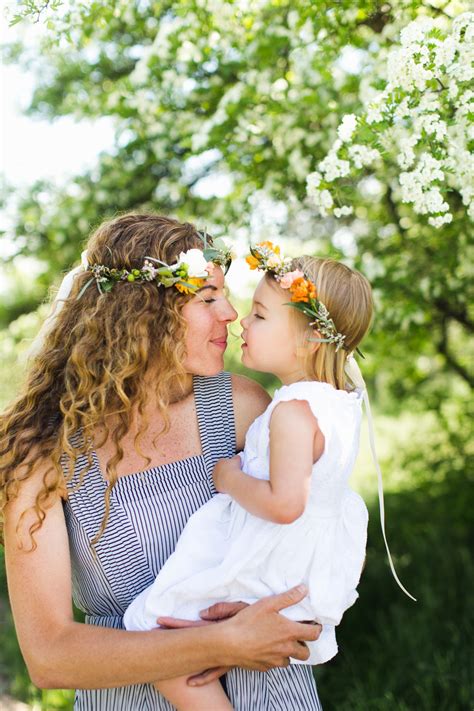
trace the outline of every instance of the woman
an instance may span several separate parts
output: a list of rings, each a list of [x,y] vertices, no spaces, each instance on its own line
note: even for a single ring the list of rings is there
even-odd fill
[[[193,226],[160,216],[131,214],[101,225],[88,243],[86,268],[75,276],[70,294],[49,324],[49,330],[29,370],[24,391],[0,419],[1,478],[4,504],[6,562],[10,596],[20,645],[34,683],[47,688],[77,688],[76,709],[172,709],[151,684],[158,680],[219,668],[197,681],[203,683],[232,666],[226,678],[228,695],[236,709],[318,709],[319,702],[309,666],[287,664],[289,656],[307,660],[309,651],[301,642],[316,640],[321,628],[289,621],[277,612],[301,600],[306,592],[295,589],[242,609],[240,605],[211,610],[207,620],[226,618],[222,622],[188,629],[159,629],[138,634],[123,630],[122,614],[133,598],[152,581],[173,549],[188,517],[215,493],[212,481],[213,463],[242,449],[248,425],[266,408],[270,398],[255,382],[222,372],[228,325],[237,317],[225,294],[222,252],[212,251],[205,271],[189,262],[202,260],[203,238]],[[70,595],[86,615],[86,624],[74,623]]]

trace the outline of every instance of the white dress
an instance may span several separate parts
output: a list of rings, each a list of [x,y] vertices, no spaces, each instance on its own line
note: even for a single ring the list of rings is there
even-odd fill
[[[324,625],[319,640],[309,643],[310,657],[305,664],[322,664],[338,653],[334,627],[339,623],[344,612],[358,597],[357,588],[365,555],[368,515],[366,506],[360,496],[350,489],[348,483],[358,453],[362,397],[361,391],[345,392],[325,383],[307,381],[281,387],[264,413],[253,422],[247,434],[242,459],[242,470],[255,478],[269,479],[269,423],[274,408],[279,402],[297,399],[308,402],[325,437],[324,453],[313,466],[310,493],[304,513],[292,524],[277,524],[250,514],[227,494],[217,494],[193,514],[181,534],[174,553],[169,557],[153,584],[144,590],[128,607],[124,616],[125,627],[130,630],[147,630],[157,626],[156,620],[160,615],[199,620],[199,611],[218,601],[241,601],[252,603],[263,597],[282,592],[304,581],[310,592],[303,601],[281,612],[292,620],[316,620]]]

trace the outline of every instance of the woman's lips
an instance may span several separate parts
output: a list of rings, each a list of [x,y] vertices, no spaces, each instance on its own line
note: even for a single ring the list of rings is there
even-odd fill
[[[227,339],[225,338],[222,338],[218,339],[214,339],[210,342],[212,343],[219,348],[224,351],[226,349],[227,345]]]

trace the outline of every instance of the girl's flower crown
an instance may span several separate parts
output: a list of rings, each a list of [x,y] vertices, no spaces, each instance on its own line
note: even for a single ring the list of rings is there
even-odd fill
[[[154,282],[157,286],[174,287],[183,294],[193,294],[204,286],[206,280],[213,272],[215,265],[222,266],[226,273],[234,255],[222,239],[214,239],[211,247],[207,242],[207,234],[203,232],[198,232],[204,243],[203,250],[195,248],[180,253],[176,262],[170,265],[152,257],[145,256],[143,265],[140,269],[112,268],[99,264],[89,264],[86,260],[83,265],[85,269],[92,272],[93,276],[84,286],[77,298],[80,298],[89,285],[95,280],[100,294],[110,291],[117,282],[124,281],[135,283]]]
[[[280,248],[268,240],[250,248],[251,255],[247,256],[246,260],[250,268],[272,273],[282,289],[289,289],[292,296],[288,305],[292,306],[311,318],[310,326],[315,326],[323,337],[311,340],[319,342],[334,343],[336,352],[341,348],[348,350],[344,343],[346,336],[338,332],[336,327],[325,305],[318,299],[316,287],[312,281],[300,270],[291,271],[292,258],[282,258]]]

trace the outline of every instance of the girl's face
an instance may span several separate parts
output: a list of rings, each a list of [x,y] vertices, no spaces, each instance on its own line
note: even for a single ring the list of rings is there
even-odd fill
[[[186,341],[186,358],[183,365],[188,373],[196,375],[215,375],[223,370],[224,364],[224,354],[227,343],[227,325],[236,319],[237,313],[228,300],[225,288],[224,274],[220,267],[216,266],[211,276],[207,279],[204,287],[192,298],[186,303],[182,310],[182,315],[186,319],[188,326]]]
[[[258,371],[272,373],[278,377],[282,383],[287,384],[299,379],[304,375],[301,366],[301,362],[297,355],[298,344],[301,337],[297,330],[297,326],[291,314],[291,307],[285,305],[290,301],[290,292],[271,286],[264,277],[258,285],[255,292],[250,313],[240,321],[243,328],[242,363],[246,366]]]

